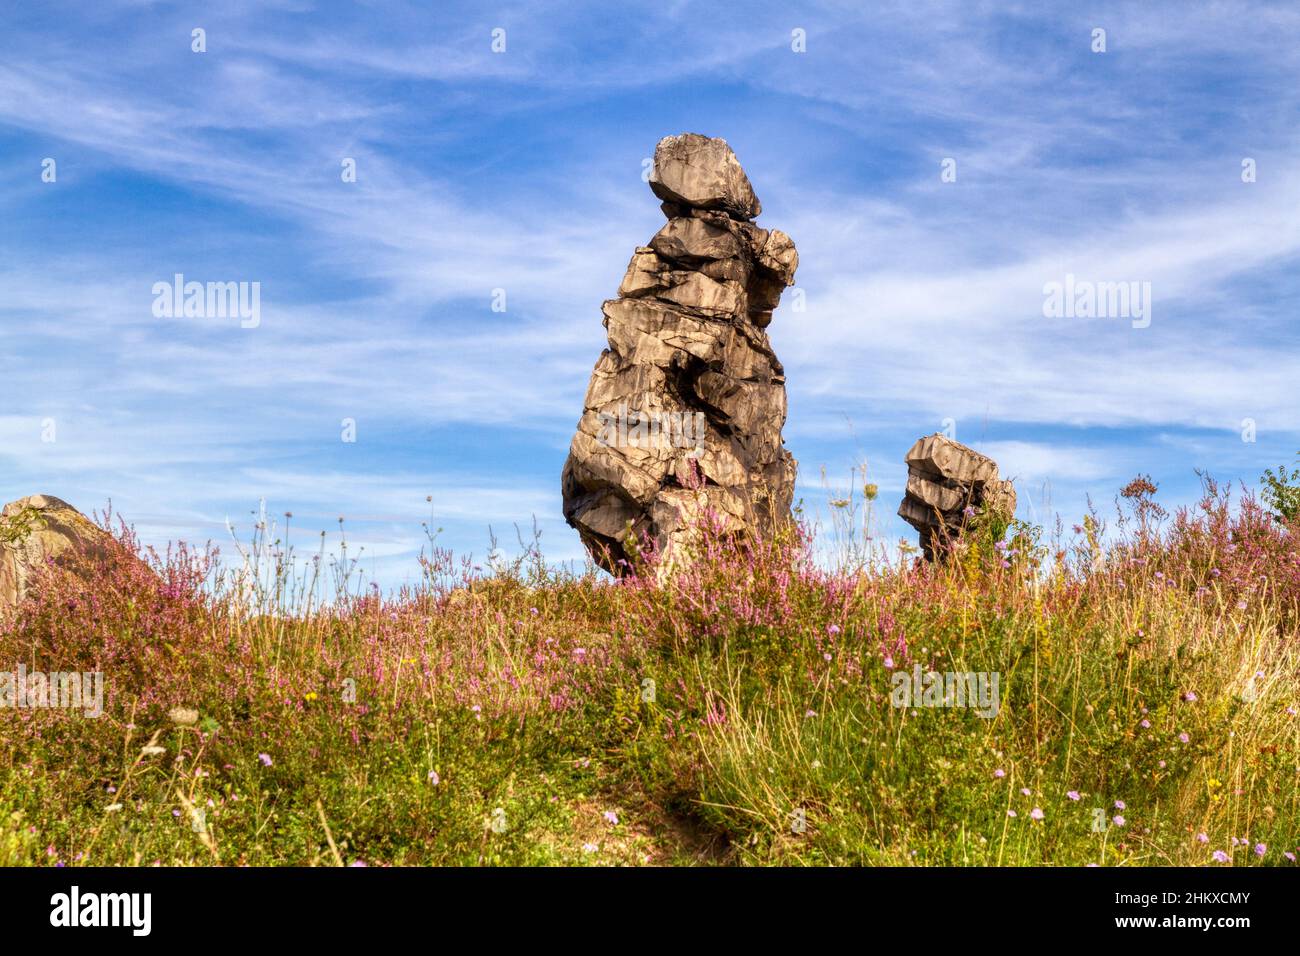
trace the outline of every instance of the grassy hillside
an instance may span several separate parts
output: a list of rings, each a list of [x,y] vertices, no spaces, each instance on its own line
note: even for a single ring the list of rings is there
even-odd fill
[[[1234,502],[1211,484],[1199,508],[1166,516],[1141,480],[1123,490],[1121,517],[1104,533],[1095,514],[1062,536],[1021,525],[970,540],[946,567],[874,564],[830,571],[811,561],[809,540],[793,533],[737,553],[708,533],[695,569],[659,586],[651,573],[623,582],[549,572],[538,554],[481,572],[433,546],[423,557],[423,586],[388,598],[350,585],[348,563],[310,562],[343,596],[322,607],[266,529],[247,560],[265,573],[241,579],[211,553],[136,554],[132,532],[117,528],[117,555],[49,573],[45,584],[0,631],[0,667],[104,672],[105,713],[96,719],[59,709],[0,709],[0,864],[492,864],[1293,865],[1300,839],[1300,644],[1300,571],[1293,533],[1249,499]],[[894,706],[892,673],[996,672],[997,716],[957,707]]]

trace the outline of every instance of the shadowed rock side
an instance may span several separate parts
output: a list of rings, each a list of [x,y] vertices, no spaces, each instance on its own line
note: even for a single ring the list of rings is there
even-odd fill
[[[960,443],[937,433],[917,440],[904,458],[909,470],[905,495],[897,514],[920,533],[920,544],[927,560],[933,560],[943,551],[940,546],[945,538],[955,538],[971,518],[981,511],[996,511],[1009,518],[1015,514],[1016,496],[1012,481],[1000,479],[996,462]]]
[[[58,560],[78,550],[103,548],[110,536],[69,504],[53,496],[37,494],[6,504],[0,514],[0,615],[13,610],[25,597],[35,576],[48,560]]]
[[[562,478],[564,514],[600,566],[616,574],[623,573],[629,535],[655,543],[671,565],[679,558],[693,519],[707,508],[719,516],[726,531],[738,533],[789,519],[797,465],[780,436],[786,415],[785,375],[765,332],[785,286],[792,285],[798,261],[795,245],[784,232],[763,230],[751,221],[762,209],[743,169],[724,140],[686,133],[659,142],[650,183],[669,222],[645,245],[634,252],[618,296],[602,305],[609,344],[596,364]]]

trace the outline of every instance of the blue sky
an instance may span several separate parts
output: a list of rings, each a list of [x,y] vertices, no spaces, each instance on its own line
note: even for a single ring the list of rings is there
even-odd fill
[[[79,2],[13,5],[0,44],[0,498],[51,492],[88,511],[110,500],[148,542],[226,540],[226,516],[245,532],[260,498],[274,515],[289,510],[300,545],[344,515],[370,573],[388,587],[414,576],[429,495],[444,545],[483,556],[490,524],[507,545],[536,518],[550,559],[579,560],[583,550],[560,514],[559,474],[603,335],[599,303],[614,295],[629,257],[664,221],[640,171],[660,136],[693,130],[729,140],[764,204],[760,224],[789,232],[799,247],[806,311],[780,308],[769,331],[790,383],[786,443],[801,464],[799,493],[815,512],[855,464],[865,462],[881,489],[881,536],[913,535],[893,513],[903,489],[902,456],[914,439],[955,420],[957,438],[994,456],[1019,485],[1021,518],[1078,517],[1089,494],[1104,503],[1139,470],[1156,477],[1167,505],[1194,499],[1197,469],[1251,483],[1300,449],[1297,258],[1300,254],[1300,10],[1289,4],[890,3],[872,4],[480,4]],[[180,273],[193,280],[260,282],[262,322],[154,317],[152,285]],[[1043,317],[1043,285],[1069,273],[1090,281],[1150,281],[1153,321]],[[357,183],[342,182],[343,158],[356,159]],[[207,52],[191,51],[193,28],[206,30]],[[941,182],[941,162],[956,159],[957,181]],[[356,419],[356,442],[341,441],[342,419]],[[490,310],[495,288],[507,290],[507,312]],[[1258,181],[1242,182],[1242,159],[1255,160]],[[806,30],[806,53],[791,50],[793,29]],[[57,181],[42,182],[43,159],[56,160]],[[1106,30],[1106,52],[1092,52],[1094,27]],[[506,52],[491,51],[493,29],[505,29]],[[1256,422],[1256,442],[1241,440],[1245,418]]]

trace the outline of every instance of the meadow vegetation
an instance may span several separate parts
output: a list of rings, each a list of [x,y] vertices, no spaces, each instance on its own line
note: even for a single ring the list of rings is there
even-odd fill
[[[1094,510],[1071,529],[986,524],[942,564],[858,555],[831,563],[815,560],[811,531],[800,525],[738,548],[706,525],[691,569],[658,582],[650,555],[629,579],[550,568],[537,548],[481,568],[430,543],[421,558],[421,586],[383,595],[345,555],[297,556],[264,521],[232,562],[210,549],[142,550],[130,528],[104,514],[116,545],[72,568],[48,567],[43,584],[0,629],[0,667],[104,672],[104,716],[53,709],[0,709],[0,864],[71,865],[720,865],[1293,865],[1300,840],[1300,568],[1294,514],[1281,521],[1244,490],[1233,493],[1207,480],[1199,505],[1167,514],[1147,478],[1125,487],[1107,521]],[[891,673],[921,671],[998,673],[1001,704],[992,718],[961,707],[894,706]]]

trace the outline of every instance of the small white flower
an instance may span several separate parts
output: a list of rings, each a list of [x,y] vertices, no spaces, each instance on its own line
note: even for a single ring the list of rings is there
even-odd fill
[[[181,707],[176,707],[169,711],[169,719],[175,724],[182,726],[189,726],[197,723],[199,716],[198,711],[194,709]]]

